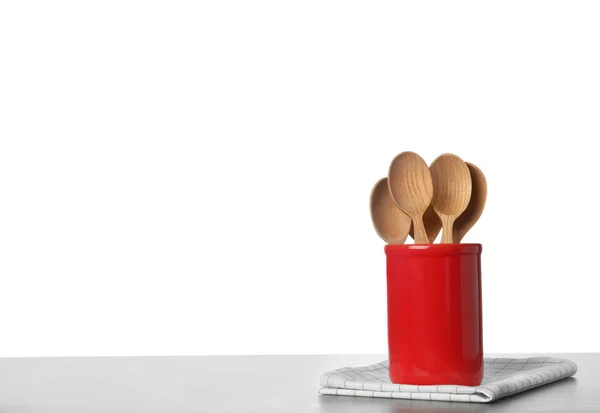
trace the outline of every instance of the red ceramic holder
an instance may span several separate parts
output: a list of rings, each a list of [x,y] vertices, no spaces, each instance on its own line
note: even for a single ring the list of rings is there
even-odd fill
[[[385,245],[387,276],[388,333],[390,378],[393,383],[424,385],[451,384],[470,386],[480,385],[483,375],[481,272],[480,258],[482,249],[481,244],[403,244],[405,245]]]

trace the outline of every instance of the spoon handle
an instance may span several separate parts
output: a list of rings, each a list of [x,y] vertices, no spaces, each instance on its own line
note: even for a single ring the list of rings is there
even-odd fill
[[[442,238],[441,243],[454,243],[453,224],[454,226],[455,217],[447,215],[442,215],[440,216],[442,223]]]
[[[415,244],[428,244],[429,240],[424,226],[423,219],[423,215],[415,215],[411,217],[413,221],[413,226],[415,238]]]

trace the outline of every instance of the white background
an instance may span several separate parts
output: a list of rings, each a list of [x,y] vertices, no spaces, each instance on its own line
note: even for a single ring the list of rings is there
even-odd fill
[[[368,207],[369,192],[398,151],[414,150],[430,162],[440,153],[453,152],[478,165],[488,176],[489,196],[485,214],[464,240],[483,243],[484,339],[486,352],[599,351],[598,186],[600,116],[600,2],[372,2],[320,1],[204,1],[3,2],[0,8],[0,356],[174,354],[386,353],[385,246],[371,226]]]

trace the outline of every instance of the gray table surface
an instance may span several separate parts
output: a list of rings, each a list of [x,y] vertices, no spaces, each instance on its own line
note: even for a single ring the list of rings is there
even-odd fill
[[[201,356],[145,357],[35,358],[0,358],[0,413],[20,412],[120,412],[168,413],[191,412],[394,412],[433,412],[449,410],[454,412],[555,411],[600,411],[600,353],[576,354],[542,354],[571,359],[578,364],[578,371],[574,377],[488,404],[477,404],[366,398],[318,395],[319,377],[323,372],[342,367],[368,365],[386,359],[381,355],[306,355],[284,356]],[[537,354],[495,354],[491,357],[510,357],[533,356]]]

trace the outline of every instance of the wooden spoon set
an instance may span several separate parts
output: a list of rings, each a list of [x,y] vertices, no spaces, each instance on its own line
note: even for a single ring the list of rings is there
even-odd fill
[[[432,244],[442,228],[442,243],[459,243],[480,217],[485,205],[487,194],[487,185],[485,177],[479,168],[452,154],[444,154],[435,159],[429,167],[419,155],[413,152],[402,152],[394,158],[389,168],[388,177],[377,181],[371,193],[371,216],[376,232],[387,244],[403,244],[410,233],[416,244]]]

